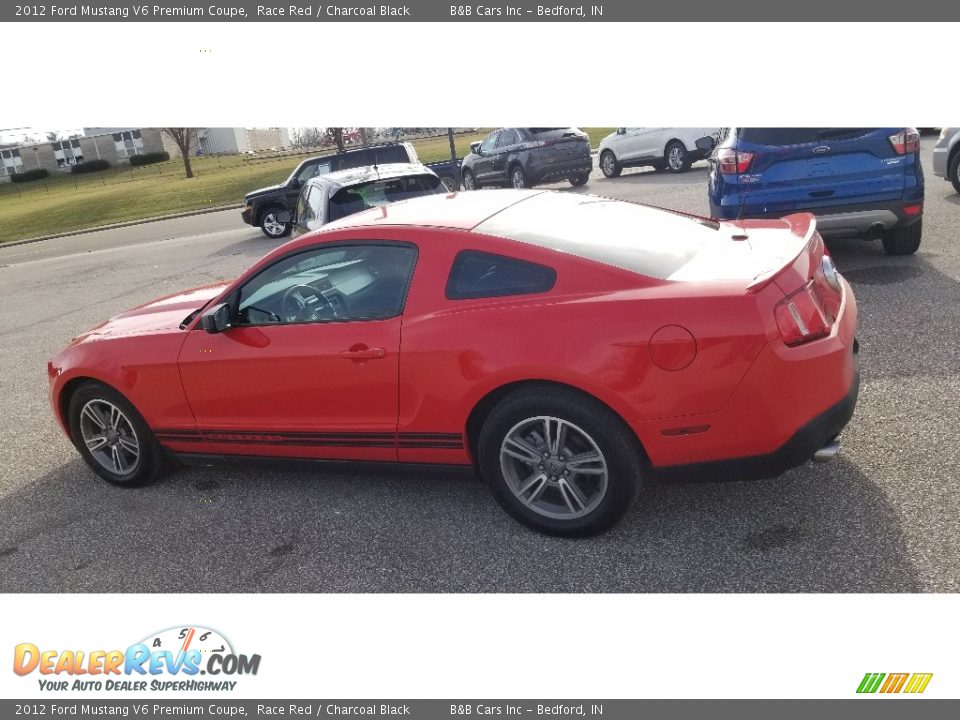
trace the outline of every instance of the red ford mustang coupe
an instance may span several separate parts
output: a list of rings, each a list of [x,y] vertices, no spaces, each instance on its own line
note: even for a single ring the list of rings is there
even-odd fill
[[[588,195],[544,191],[500,190],[429,196],[367,211],[276,248],[235,281],[188,291],[133,309],[76,338],[48,364],[52,406],[60,425],[94,471],[116,485],[140,485],[158,478],[176,456],[234,456],[477,465],[495,497],[511,515],[539,531],[586,536],[611,526],[630,508],[644,478],[661,474],[770,477],[812,458],[827,459],[837,452],[837,436],[853,413],[858,387],[855,297],[836,270],[809,213],[776,220],[715,221]]]

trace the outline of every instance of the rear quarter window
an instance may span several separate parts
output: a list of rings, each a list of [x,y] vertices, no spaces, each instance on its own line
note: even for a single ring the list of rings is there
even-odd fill
[[[465,250],[457,254],[452,265],[445,292],[446,297],[452,300],[495,297],[541,293],[552,289],[556,281],[556,271],[549,267],[505,256],[473,250]]]

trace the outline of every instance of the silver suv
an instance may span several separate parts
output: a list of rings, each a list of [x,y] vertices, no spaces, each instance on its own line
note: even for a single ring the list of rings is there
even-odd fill
[[[938,141],[933,150],[933,167],[935,175],[950,180],[958,193],[960,193],[960,127],[955,128],[943,128]]]

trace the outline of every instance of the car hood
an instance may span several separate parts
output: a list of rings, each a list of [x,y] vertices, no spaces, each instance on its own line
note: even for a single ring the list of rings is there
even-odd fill
[[[162,297],[118,315],[74,339],[71,344],[114,337],[158,333],[179,330],[181,323],[193,312],[202,308],[205,304],[218,295],[231,283],[220,282]]]
[[[244,196],[244,201],[248,202],[259,197],[272,194],[284,188],[286,184],[282,183],[270,186],[269,186],[252,191],[248,193]]]

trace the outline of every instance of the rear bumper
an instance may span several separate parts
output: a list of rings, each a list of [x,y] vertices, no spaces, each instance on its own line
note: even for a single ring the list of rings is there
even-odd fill
[[[754,218],[777,218],[793,212],[812,212],[817,220],[817,229],[823,237],[863,235],[876,231],[886,231],[898,226],[903,227],[911,225],[922,217],[922,210],[914,215],[907,215],[903,208],[922,203],[922,200],[884,202],[837,206],[838,207],[800,209],[787,212],[755,212],[746,207],[741,213],[730,206],[719,207],[711,203],[711,215],[720,218],[731,217]]]
[[[534,165],[528,172],[529,180],[535,184],[559,181],[585,174],[589,175],[593,169],[593,160],[591,155],[586,158],[570,162],[543,164]]]
[[[951,148],[945,144],[943,147],[938,146],[933,149],[933,174],[948,180],[948,162]]]

